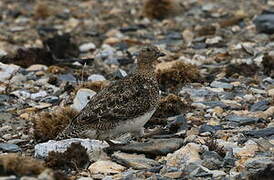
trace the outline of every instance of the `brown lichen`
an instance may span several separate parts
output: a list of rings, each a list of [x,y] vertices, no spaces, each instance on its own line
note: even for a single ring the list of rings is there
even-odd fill
[[[226,67],[225,70],[226,77],[241,75],[246,77],[250,76],[254,76],[257,72],[259,68],[258,66],[254,64],[249,64],[251,65],[247,64],[243,63],[244,64],[231,64]]]
[[[262,64],[264,69],[263,70],[265,75],[272,77],[274,77],[274,56],[272,56],[268,54],[264,56],[263,59]]]
[[[180,3],[173,0],[146,0],[144,3],[143,10],[142,14],[146,17],[153,19],[156,19],[161,20],[170,16],[178,14],[182,8],[181,4]]]
[[[84,147],[79,143],[72,143],[65,152],[61,153],[59,152],[55,152],[51,151],[45,161],[46,161],[46,166],[55,169],[65,169],[63,170],[71,169],[76,170],[83,167],[85,165],[89,162],[89,158],[87,153],[87,149]]]
[[[61,107],[52,112],[42,112],[34,117],[33,121],[34,125],[34,136],[36,140],[40,141],[44,141],[52,139],[56,137],[68,124],[71,119],[75,117],[78,113],[78,112],[70,107]]]
[[[10,153],[12,154],[6,154],[0,155],[0,175],[7,175],[26,176],[34,176],[39,174],[45,170],[46,169],[43,162],[32,158],[30,157],[24,157],[14,153]]]
[[[156,73],[159,84],[161,89],[169,89],[167,88],[175,89],[179,86],[183,85],[186,83],[195,82],[199,82],[201,78],[201,76],[198,67],[194,65],[183,63],[185,62],[179,61],[173,61],[169,62],[165,62],[161,63],[156,66]]]
[[[160,118],[164,118],[173,116],[178,115],[185,112],[189,109],[190,106],[186,105],[188,104],[182,100],[182,98],[173,94],[169,94],[169,95],[165,97],[160,99],[159,105],[157,110],[154,115],[154,117]]]

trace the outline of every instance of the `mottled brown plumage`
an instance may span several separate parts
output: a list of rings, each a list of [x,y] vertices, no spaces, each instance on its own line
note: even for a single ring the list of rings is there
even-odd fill
[[[115,137],[128,132],[138,135],[142,134],[143,125],[147,122],[154,112],[157,106],[159,97],[159,89],[154,70],[154,63],[157,59],[159,57],[163,55],[155,46],[147,46],[141,50],[138,56],[138,66],[136,71],[132,74],[124,78],[113,83],[91,98],[91,99],[85,108],[72,120],[70,124],[56,139],[60,139],[74,137],[78,137],[98,139],[107,139]]]

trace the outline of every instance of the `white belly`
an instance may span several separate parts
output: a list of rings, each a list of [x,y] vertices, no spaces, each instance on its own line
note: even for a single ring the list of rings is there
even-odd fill
[[[92,139],[96,138],[101,139],[105,139],[115,137],[117,137],[123,134],[128,133],[137,134],[141,134],[141,132],[143,129],[143,127],[152,116],[154,113],[156,109],[154,109],[151,111],[146,113],[139,117],[129,120],[119,122],[119,123],[115,128],[101,132],[99,132],[95,130],[90,130],[84,133],[86,136],[87,137]]]

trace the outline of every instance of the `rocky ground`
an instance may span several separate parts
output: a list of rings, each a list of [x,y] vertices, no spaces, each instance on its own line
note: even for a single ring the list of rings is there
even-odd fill
[[[19,1],[1,0],[0,5],[0,175],[1,180],[22,179],[27,180],[77,179],[81,180],[100,179],[244,179],[258,180],[273,179],[274,175],[274,37],[274,0],[240,0],[236,1],[218,0],[163,0],[148,2],[129,0],[82,0],[34,1],[23,0]],[[105,142],[86,139],[71,139],[57,142],[52,140],[76,113],[85,106],[89,98],[113,81],[124,77],[133,71],[136,65],[136,53],[139,48],[149,43],[157,45],[166,54],[156,66],[156,72],[161,91],[161,101],[157,111],[145,127],[146,136],[138,141],[128,135],[115,140],[117,143],[129,140],[129,144],[110,147]]]

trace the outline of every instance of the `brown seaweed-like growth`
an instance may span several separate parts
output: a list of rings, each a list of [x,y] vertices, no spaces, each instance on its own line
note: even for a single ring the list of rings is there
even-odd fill
[[[262,63],[264,70],[263,70],[265,75],[272,77],[274,77],[274,56],[272,56],[268,54],[264,56],[263,59]]]
[[[34,126],[34,136],[36,140],[40,141],[44,141],[52,139],[56,137],[68,124],[70,120],[76,116],[78,112],[70,107],[61,107],[52,112],[42,112],[36,116],[35,116],[33,120]]]
[[[156,19],[161,20],[170,16],[178,14],[182,8],[182,7],[179,3],[174,0],[146,0],[144,3],[143,10],[143,14],[144,16],[152,19]]]
[[[225,157],[226,153],[226,150],[225,152],[224,147],[222,147],[218,146],[216,139],[212,136],[206,141],[205,145],[209,148],[209,151],[214,151],[220,155],[221,157]]]
[[[159,84],[161,89],[165,89],[169,88],[174,89],[177,87],[186,83],[195,82],[199,82],[201,78],[201,76],[198,67],[194,65],[183,63],[185,62],[179,61],[172,61],[170,62],[164,62],[157,65],[156,69],[156,73]]]
[[[36,160],[30,157],[24,157],[14,153],[10,153],[12,154],[6,154],[0,155],[0,175],[7,175],[26,176],[35,176],[39,174],[45,170],[46,169],[43,162],[38,160]]]
[[[233,75],[241,75],[246,77],[250,76],[254,76],[257,72],[259,69],[259,67],[258,66],[254,64],[249,64],[251,65],[247,64],[243,63],[244,64],[231,64],[226,67],[225,70],[226,77],[229,77]]]
[[[169,94],[169,95],[165,97],[160,99],[159,105],[157,110],[154,115],[154,117],[160,118],[164,118],[173,116],[178,115],[185,112],[189,109],[190,106],[186,105],[188,104],[182,100],[182,98],[173,94]]]
[[[48,6],[50,5],[44,2],[37,2],[37,3],[34,8],[34,17],[38,19],[40,18],[44,19],[50,16],[53,12],[51,8]]]
[[[55,169],[65,169],[63,170],[71,169],[76,170],[83,167],[85,165],[89,162],[89,158],[87,153],[87,149],[84,147],[79,143],[72,143],[68,149],[64,152],[63,153],[57,152],[49,152],[49,154],[45,161],[46,161],[46,166]]]

